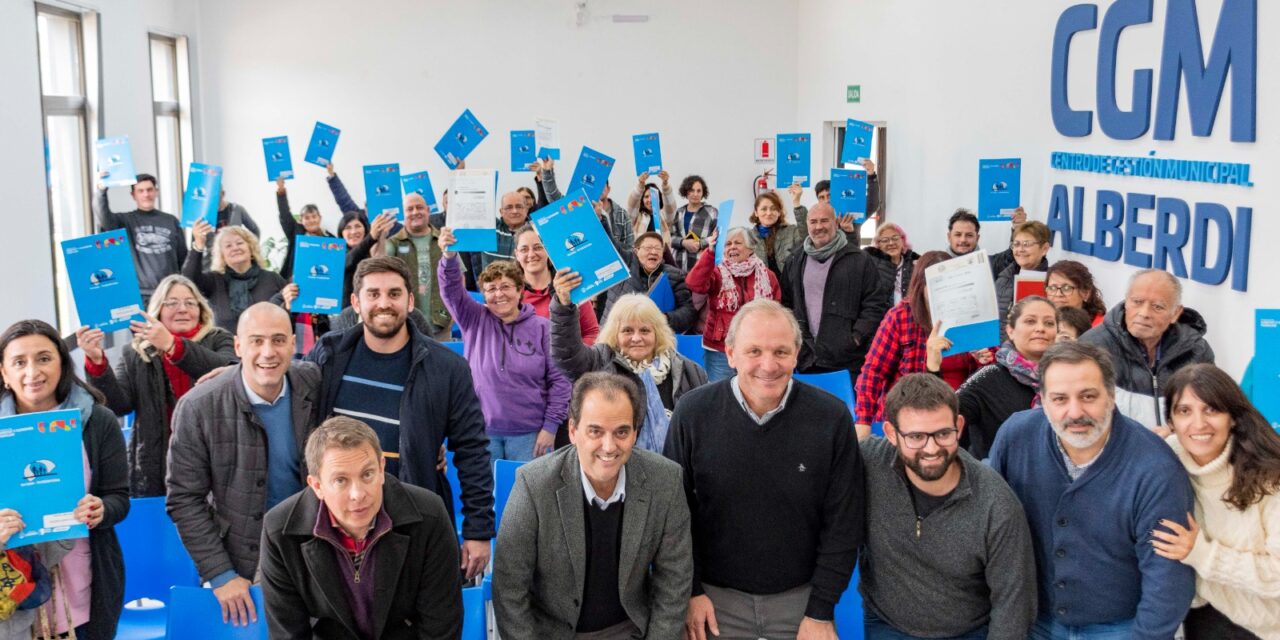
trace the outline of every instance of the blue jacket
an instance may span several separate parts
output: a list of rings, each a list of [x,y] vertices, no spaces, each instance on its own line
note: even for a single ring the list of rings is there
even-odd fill
[[[1116,411],[1113,415],[1110,437],[1098,459],[1074,483],[1070,480],[1056,437],[1042,409],[1032,409],[1013,414],[999,430],[990,453],[990,464],[1004,477],[1022,503],[1030,525],[1037,566],[1040,615],[1070,626],[1120,622],[1133,619],[1132,638],[1169,640],[1189,609],[1195,590],[1195,573],[1189,566],[1155,555],[1149,533],[1165,518],[1185,526],[1193,505],[1193,495],[1187,475],[1172,450],[1151,431]]]
[[[463,539],[486,541],[495,537],[493,481],[483,414],[473,386],[468,364],[463,358],[438,342],[422,334],[409,322],[411,358],[410,372],[400,402],[400,481],[428,489],[441,496],[446,504],[452,504],[452,493],[444,473],[435,470],[439,448],[446,438],[458,471],[464,517],[462,531]],[[363,339],[363,326],[359,324],[346,330],[325,334],[306,358],[319,365],[322,378],[318,416],[322,419],[332,416],[340,385],[358,341]]]

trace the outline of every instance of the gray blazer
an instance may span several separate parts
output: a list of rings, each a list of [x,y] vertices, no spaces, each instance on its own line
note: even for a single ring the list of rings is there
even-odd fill
[[[574,638],[586,573],[584,495],[576,447],[570,446],[522,466],[502,517],[494,558],[493,598],[499,632],[505,640]],[[664,640],[681,637],[693,575],[690,515],[683,492],[682,471],[677,464],[657,454],[635,448],[627,464],[619,575],[620,602],[645,639]]]

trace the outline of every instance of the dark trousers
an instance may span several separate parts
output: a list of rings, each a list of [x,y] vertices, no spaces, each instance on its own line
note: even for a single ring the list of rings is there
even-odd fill
[[[1234,623],[1211,605],[1190,609],[1184,621],[1184,628],[1186,640],[1259,640],[1258,636]]]

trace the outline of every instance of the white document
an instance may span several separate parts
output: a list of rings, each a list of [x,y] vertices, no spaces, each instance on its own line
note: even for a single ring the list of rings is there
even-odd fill
[[[940,320],[942,333],[953,341],[953,348],[945,353],[965,352],[999,345],[999,324],[995,289],[986,252],[980,250],[936,264],[926,269],[927,296],[932,318],[936,324]]]
[[[464,229],[494,229],[497,216],[496,197],[496,171],[483,169],[468,169],[453,171],[448,204],[447,223],[453,230]]]
[[[549,149],[560,149],[560,142],[558,128],[558,123],[556,120],[543,118],[535,118],[535,150],[544,148]]]

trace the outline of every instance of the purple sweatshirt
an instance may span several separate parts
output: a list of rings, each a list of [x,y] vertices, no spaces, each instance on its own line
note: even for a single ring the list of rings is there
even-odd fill
[[[512,436],[529,434],[541,429],[554,434],[566,417],[571,394],[571,384],[554,362],[551,354],[549,321],[537,315],[532,306],[523,303],[518,318],[510,324],[502,322],[465,290],[459,258],[441,258],[437,274],[441,296],[444,304],[461,329],[467,359],[471,367],[474,387],[486,419],[486,433],[497,436]]]

